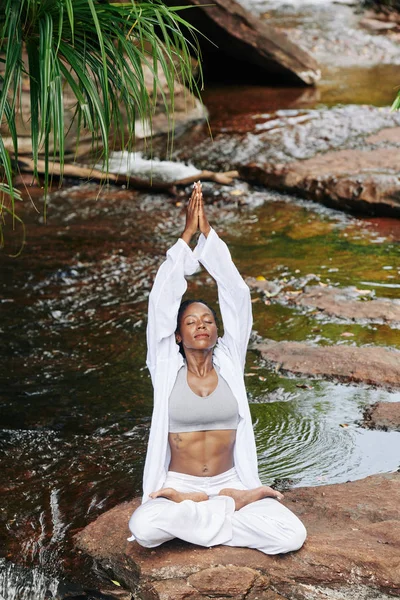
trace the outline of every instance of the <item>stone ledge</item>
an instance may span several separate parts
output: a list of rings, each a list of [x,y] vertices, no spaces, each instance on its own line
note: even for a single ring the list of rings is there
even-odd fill
[[[114,578],[133,591],[137,600],[206,600],[213,597],[253,600],[278,600],[282,597],[301,600],[312,597],[305,591],[308,585],[328,590],[327,595],[314,596],[328,599],[330,589],[349,589],[359,585],[372,593],[376,590],[393,595],[400,593],[400,516],[398,506],[400,487],[400,473],[371,476],[359,481],[311,488],[298,488],[286,493],[284,503],[302,519],[308,530],[308,538],[303,548],[298,552],[282,556],[267,556],[255,550],[222,546],[206,549],[176,540],[155,549],[146,549],[125,540],[129,534],[127,526],[129,517],[139,503],[139,498],[120,505],[102,515],[78,534],[75,538],[77,546],[92,557]]]
[[[265,360],[276,365],[278,370],[290,372],[301,375],[308,375],[318,377],[334,378],[340,381],[362,383],[396,389],[400,388],[400,351],[377,346],[364,346],[360,347],[340,345],[324,346],[314,346],[307,343],[286,341],[278,342],[267,339],[253,344],[252,349],[258,351]]]

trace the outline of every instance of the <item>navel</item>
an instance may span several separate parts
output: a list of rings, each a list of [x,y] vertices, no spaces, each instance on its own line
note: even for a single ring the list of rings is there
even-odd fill
[[[204,465],[202,471],[203,473],[207,473],[209,470],[208,466],[206,465]]]

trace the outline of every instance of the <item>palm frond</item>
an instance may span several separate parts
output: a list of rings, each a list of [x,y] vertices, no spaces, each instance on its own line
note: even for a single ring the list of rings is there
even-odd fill
[[[64,140],[66,128],[64,85],[68,85],[76,101],[74,117],[78,133],[84,130],[91,136],[93,148],[102,148],[103,168],[107,173],[110,143],[117,140],[129,151],[134,146],[135,122],[150,123],[159,97],[164,104],[167,115],[173,115],[175,82],[183,82],[190,92],[198,96],[202,80],[200,67],[199,84],[192,72],[192,55],[200,62],[200,53],[196,36],[199,32],[178,14],[186,7],[167,8],[160,0],[137,2],[131,0],[121,3],[96,0],[0,0],[0,123],[7,128],[12,139],[14,162],[18,161],[18,140],[15,121],[23,78],[28,76],[30,88],[30,128],[34,176],[38,177],[37,166],[40,154],[45,160],[44,187],[46,195],[49,185],[52,161],[57,159],[63,169],[65,151]],[[4,144],[0,141],[0,165],[3,180],[7,185],[2,190],[11,197],[10,211],[14,212],[15,191],[12,182],[12,162]],[[146,86],[143,65],[150,69],[153,80],[153,90],[149,92]],[[162,77],[167,82],[168,95],[162,88]]]

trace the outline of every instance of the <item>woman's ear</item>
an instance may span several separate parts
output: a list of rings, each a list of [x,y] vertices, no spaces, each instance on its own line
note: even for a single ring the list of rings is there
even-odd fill
[[[178,334],[176,334],[176,343],[179,344],[182,342],[182,339],[180,335]]]

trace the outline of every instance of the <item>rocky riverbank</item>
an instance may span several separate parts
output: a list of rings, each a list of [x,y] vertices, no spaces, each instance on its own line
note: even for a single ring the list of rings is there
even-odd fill
[[[276,190],[288,192],[336,208],[361,213],[394,216],[400,216],[400,181],[398,175],[397,155],[400,147],[400,115],[386,109],[367,106],[345,106],[328,109],[279,110],[254,116],[252,129],[246,133],[230,131],[215,131],[212,146],[201,128],[183,135],[176,142],[174,158],[178,160],[191,161],[201,169],[238,170],[241,178],[252,183]]]

